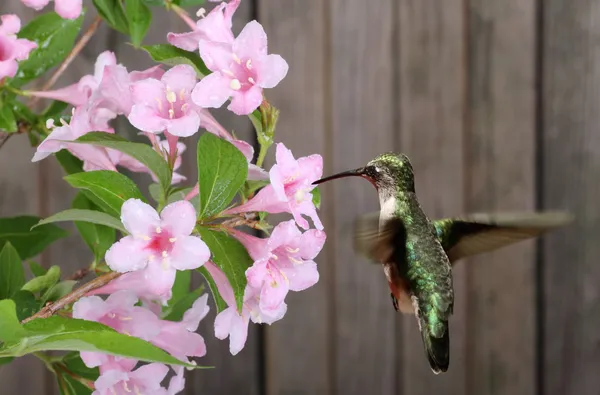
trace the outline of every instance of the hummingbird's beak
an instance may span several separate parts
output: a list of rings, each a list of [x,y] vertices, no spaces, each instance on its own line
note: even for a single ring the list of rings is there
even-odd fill
[[[312,183],[314,185],[315,185],[328,181],[335,179],[353,176],[363,177],[367,177],[366,172],[366,167],[356,169],[347,171],[335,174],[331,176],[322,178]]]

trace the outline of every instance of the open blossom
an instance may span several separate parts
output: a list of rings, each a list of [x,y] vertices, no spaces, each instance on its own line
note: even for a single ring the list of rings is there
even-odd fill
[[[288,64],[281,56],[267,53],[267,37],[262,26],[257,21],[251,21],[244,28],[237,38],[231,43],[217,43],[204,40],[199,41],[200,54],[206,65],[213,73],[205,77],[197,84],[192,93],[192,99],[199,106],[205,108],[220,108],[231,96],[231,102],[227,108],[238,115],[248,115],[262,103],[262,88],[274,88],[285,76],[288,70]]]
[[[91,296],[82,298],[73,305],[73,317],[75,318],[98,322],[108,326],[120,332],[141,338],[145,340],[149,340],[157,336],[160,332],[160,328],[157,324],[158,320],[156,316],[150,311],[142,307],[135,306],[139,298],[131,291],[124,290],[115,293],[109,296],[105,301],[97,296]],[[106,354],[95,352],[81,352],[81,358],[88,367],[94,367],[109,363],[112,357]]]
[[[169,288],[174,284],[176,270],[185,270],[198,268],[204,264],[210,256],[210,252],[207,246],[199,237],[191,236],[196,220],[196,213],[192,204],[186,201],[177,201],[166,206],[159,215],[154,208],[138,199],[129,199],[123,205],[121,211],[121,220],[130,235],[123,238],[113,245],[107,252],[105,258],[108,265],[112,270],[123,273],[147,269],[148,288],[162,288],[170,284]]]
[[[29,94],[34,96],[59,100],[75,106],[80,106],[86,104],[91,108],[98,109],[105,112],[105,118],[111,119],[120,114],[127,114],[131,111],[132,102],[130,88],[131,84],[137,81],[148,78],[160,78],[164,72],[158,65],[143,71],[136,71],[129,73],[125,67],[118,63],[114,53],[110,51],[104,51],[98,57],[95,63],[94,75],[85,75],[76,83],[59,89],[48,91],[34,91]]]
[[[132,125],[145,132],[156,133],[167,131],[173,136],[187,137],[196,133],[200,126],[200,118],[197,108],[191,100],[190,95],[196,83],[196,75],[194,69],[188,65],[177,65],[165,73],[160,80],[150,78],[135,83],[132,87],[132,92],[134,103],[128,118]]]
[[[162,387],[161,383],[168,373],[169,368],[165,365],[157,363],[153,363],[139,367],[135,370],[113,369],[102,372],[98,379],[94,382],[95,390],[92,395],[140,394],[151,395],[168,395],[167,390]]]
[[[249,285],[260,290],[260,310],[264,312],[275,312],[283,302],[289,291],[302,291],[318,283],[319,275],[316,264],[313,260],[321,250],[326,239],[324,231],[313,229],[301,233],[295,224],[293,219],[279,224],[275,227],[269,239],[261,239],[236,230],[234,234],[247,249],[254,262],[253,266],[247,269],[246,274]]]
[[[205,266],[217,286],[219,293],[223,299],[229,306],[218,314],[215,320],[215,337],[222,340],[229,337],[230,341],[230,353],[234,355],[238,354],[243,348],[247,339],[248,329],[249,322],[271,324],[283,318],[287,310],[287,305],[283,302],[278,309],[274,311],[265,313],[260,311],[258,306],[259,302],[259,293],[254,289],[247,286],[244,293],[244,300],[241,313],[237,309],[233,290],[224,273],[212,262],[207,262]]]
[[[282,143],[278,143],[276,150],[276,163],[271,169],[269,173],[271,183],[259,191],[254,197],[244,204],[226,211],[226,213],[231,214],[253,211],[263,211],[271,213],[291,212],[298,225],[304,229],[308,229],[308,222],[301,215],[307,215],[312,219],[317,229],[322,230],[323,226],[317,214],[316,209],[312,201],[312,191],[315,187],[312,183],[322,177],[322,157],[318,155],[313,155],[296,160],[290,150]]]
[[[55,4],[55,12],[63,18],[70,19],[75,19],[80,16],[82,9],[82,0],[54,0]],[[21,0],[23,4],[38,11],[45,7],[51,0]]]
[[[31,51],[37,47],[37,43],[24,39],[18,39],[16,35],[19,31],[21,27],[21,23],[18,16],[10,14],[0,16],[1,21],[0,30],[0,79],[7,77],[15,77],[18,67],[18,62],[27,59]]]
[[[73,114],[69,124],[63,121],[63,125],[59,127],[55,127],[42,143],[39,144],[32,160],[34,162],[39,161],[63,149],[69,150],[72,154],[80,159],[84,162],[84,170],[100,169],[116,170],[105,149],[86,144],[74,143],[68,143],[94,130],[100,130],[101,125],[93,125],[91,117],[88,108],[82,106],[73,110]],[[104,130],[108,132],[112,132],[112,130]]]
[[[232,18],[240,3],[240,0],[233,0],[228,3],[224,2],[217,6],[207,15],[197,21],[195,29],[191,32],[179,34],[173,33],[169,33],[167,37],[169,43],[175,46],[188,51],[194,51],[198,49],[198,45],[201,40],[212,42],[232,43],[234,39],[232,31]]]

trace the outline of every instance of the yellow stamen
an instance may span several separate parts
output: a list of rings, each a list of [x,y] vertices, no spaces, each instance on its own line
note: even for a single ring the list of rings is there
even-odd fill
[[[250,70],[251,68],[252,70],[252,63],[251,59],[248,59],[246,63],[246,68]]]
[[[251,84],[255,84],[255,80],[251,77],[249,77],[248,80]]]
[[[170,90],[167,90],[166,97],[167,101],[170,103],[175,103],[177,99],[176,93]]]
[[[120,316],[119,319],[123,321],[129,321],[133,319],[131,316]]]
[[[149,237],[150,236],[145,235],[144,234],[141,238],[145,241],[148,241],[152,239]]]
[[[155,98],[156,102],[157,102],[157,106],[159,111],[162,111],[163,105],[162,107],[162,102],[159,98]]]
[[[168,257],[168,253],[165,249],[165,251],[162,251],[162,256],[163,258],[167,258]]]
[[[288,256],[289,259],[296,265],[304,264],[303,263],[303,261],[297,259],[291,256]]]
[[[155,230],[156,233],[159,234],[163,231],[162,230],[160,227],[157,227]]]
[[[130,393],[132,391],[128,388],[127,383],[128,382],[123,382],[123,386],[126,392]]]
[[[182,100],[183,101],[185,97],[185,91],[186,90],[182,89],[179,94],[180,100]]]
[[[49,118],[49,119],[46,120],[46,127],[47,129],[51,129],[54,128],[55,124],[54,126],[54,119]]]
[[[230,70],[226,69],[223,69],[222,72],[224,74],[231,77],[234,77],[234,73]]]
[[[169,268],[169,263],[168,259],[163,259],[163,260],[161,264],[162,269],[164,270],[168,270]]]
[[[291,253],[295,253],[299,252],[299,248],[292,249],[292,248],[288,246],[287,248],[286,246],[286,250]]]
[[[232,79],[230,83],[230,88],[234,90],[239,90],[241,88],[241,84],[239,80],[237,79]]]
[[[169,116],[170,119],[174,118],[174,110],[172,109],[170,109],[168,110]]]
[[[241,60],[235,53],[231,55],[233,56],[233,58],[236,63],[241,64]]]
[[[281,276],[283,277],[286,282],[286,283],[289,287],[289,283],[290,283],[288,278],[283,271],[280,271]]]
[[[171,238],[170,237],[169,242],[173,243],[178,239],[176,238]]]
[[[142,394],[137,386],[138,385],[134,385],[134,391],[136,395],[142,395]]]

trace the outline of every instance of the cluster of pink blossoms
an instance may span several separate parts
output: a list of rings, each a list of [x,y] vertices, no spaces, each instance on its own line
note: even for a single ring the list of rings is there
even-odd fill
[[[244,204],[230,208],[221,214],[228,215],[250,212],[291,213],[294,219],[276,225],[268,239],[262,239],[229,227],[229,233],[244,245],[254,263],[246,271],[247,282],[241,312],[237,309],[233,289],[225,274],[212,262],[210,249],[195,232],[197,213],[190,200],[198,191],[198,183],[186,199],[169,204],[159,213],[151,206],[137,199],[126,200],[121,209],[121,220],[128,233],[107,251],[105,259],[111,270],[125,274],[78,301],[73,308],[73,317],[104,323],[120,332],[147,340],[183,361],[192,363],[188,358],[204,356],[206,351],[202,337],[195,333],[200,320],[208,313],[207,295],[201,296],[185,314],[181,323],[161,320],[161,307],[170,300],[177,271],[192,270],[204,266],[211,275],[228,307],[217,315],[214,325],[215,336],[220,339],[230,338],[230,352],[234,355],[244,348],[249,322],[271,324],[283,317],[287,309],[285,298],[289,291],[303,291],[318,282],[319,274],[314,259],[322,249],[326,237],[313,202],[313,182],[322,176],[322,159],[318,154],[296,159],[282,143],[276,145],[276,163],[268,172],[252,163],[254,149],[247,142],[233,138],[207,110],[220,107],[230,99],[228,109],[239,115],[249,115],[263,103],[263,88],[275,87],[286,75],[289,66],[280,56],[267,53],[267,37],[261,25],[255,21],[249,22],[236,38],[232,31],[232,17],[241,0],[233,0],[217,6],[197,22],[193,32],[179,34],[169,33],[168,42],[187,51],[197,51],[212,73],[198,81],[194,68],[179,64],[166,71],[159,66],[141,71],[128,71],[109,50],[99,55],[93,75],[87,75],[74,84],[57,90],[29,93],[34,96],[64,101],[74,106],[70,121],[57,126],[50,120],[46,126],[52,131],[37,148],[33,161],[39,161],[64,148],[83,161],[85,171],[104,170],[115,171],[120,167],[154,176],[148,168],[135,159],[116,150],[71,142],[91,131],[116,133],[109,123],[118,116],[123,116],[146,136],[154,148],[174,164],[174,172],[180,165],[185,146],[179,139],[191,136],[203,129],[228,141],[240,150],[248,161],[248,180],[269,180],[268,184]],[[100,367],[101,375],[95,383],[96,395],[127,392],[157,394],[175,394],[184,387],[183,368],[174,367],[176,375],[165,389],[160,385],[169,369],[161,364],[144,365],[135,369],[138,361],[95,353],[82,352],[81,357],[88,367]],[[10,59],[0,61],[0,71],[16,69],[16,60],[23,60],[36,44],[13,37],[19,29],[12,16],[4,16],[0,34],[0,44],[10,48]],[[80,14],[81,0],[55,0],[57,9],[65,18]],[[49,0],[22,0],[31,7],[44,7]],[[173,172],[173,183],[185,182],[185,177]],[[305,216],[311,218],[315,229],[311,229]],[[96,295],[109,295],[105,300]]]

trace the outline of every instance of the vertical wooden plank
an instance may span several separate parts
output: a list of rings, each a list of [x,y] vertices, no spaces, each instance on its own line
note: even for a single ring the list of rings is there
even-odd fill
[[[400,148],[411,160],[415,173],[416,191],[423,208],[431,220],[461,214],[464,207],[464,161],[463,144],[465,101],[464,13],[463,0],[453,0],[441,2],[434,0],[404,0],[399,2],[397,19],[399,64],[397,70],[399,77],[399,117],[401,141]],[[429,366],[415,318],[411,315],[403,315],[398,317],[402,324],[403,336],[398,348],[402,370],[399,386],[402,394],[465,393],[465,355],[466,330],[465,266],[457,266],[453,271],[455,297],[454,314],[450,320],[451,358],[448,372],[439,376],[434,376]]]
[[[600,134],[598,130],[600,118],[598,89],[600,85],[600,24],[600,8],[598,2],[588,1],[569,3],[553,0],[543,2],[543,88],[542,92],[543,134],[542,162],[543,166],[543,206],[548,209],[570,209],[577,219],[572,226],[548,236],[543,245],[544,314],[543,371],[542,384],[545,395],[596,393],[600,384],[600,357],[598,353],[600,313],[600,267],[598,263],[600,252],[598,224],[600,220],[598,175],[600,171]]]
[[[276,141],[284,143],[298,157],[318,153],[327,161],[329,153],[325,151],[326,84],[325,75],[325,22],[323,10],[325,3],[321,0],[295,0],[283,2],[276,0],[260,0],[258,16],[269,36],[269,52],[281,54],[290,66],[289,74],[278,87],[265,93],[268,97],[281,111],[281,118],[278,124]],[[328,235],[326,246],[317,259],[320,276],[319,282],[310,289],[299,293],[290,293],[286,300],[288,304],[288,311],[284,319],[267,328],[267,393],[272,394],[322,394],[331,393],[331,362],[329,349],[330,335],[332,263],[327,260],[335,236],[329,226],[328,218],[332,213],[332,207],[326,207],[319,213]],[[330,185],[322,187],[322,197],[332,192]],[[310,336],[302,329],[310,329]],[[332,170],[326,167],[325,172]]]
[[[367,1],[353,0],[331,0],[329,12],[331,35],[330,59],[332,140],[333,172],[360,167],[377,155],[394,147],[398,126],[394,125],[393,60],[393,0],[379,1],[376,6]],[[395,355],[397,314],[391,304],[388,287],[382,268],[356,256],[352,246],[352,225],[356,215],[377,210],[380,206],[373,186],[361,179],[353,178],[332,182],[333,198],[322,210],[332,210],[334,220],[329,233],[334,242],[329,245],[335,249],[334,259],[329,263],[335,265],[335,333],[335,376],[334,389],[336,393],[365,393],[390,394],[395,392],[395,377],[397,373]]]
[[[468,181],[467,199],[469,211],[520,211],[533,210],[535,203],[535,43],[536,6],[534,0],[512,0],[500,2],[489,0],[469,0],[469,35],[469,132],[467,137]],[[535,247],[534,242],[527,242],[472,259],[462,264],[467,266],[469,280],[468,345],[468,390],[474,394],[532,394],[536,391],[535,372]]]

